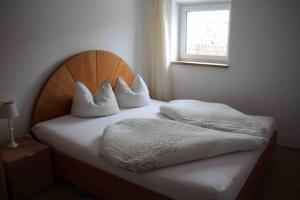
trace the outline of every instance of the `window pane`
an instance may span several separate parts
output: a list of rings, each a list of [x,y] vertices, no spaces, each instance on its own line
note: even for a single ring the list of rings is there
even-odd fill
[[[186,49],[186,54],[194,55],[213,56],[227,56],[228,36],[229,10],[214,10],[212,11],[191,11],[187,12],[187,26]]]

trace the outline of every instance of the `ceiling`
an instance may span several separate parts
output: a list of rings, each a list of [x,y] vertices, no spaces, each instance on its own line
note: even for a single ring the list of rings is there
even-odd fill
[[[177,3],[182,4],[196,3],[207,2],[205,3],[216,2],[229,2],[232,0],[176,0]]]

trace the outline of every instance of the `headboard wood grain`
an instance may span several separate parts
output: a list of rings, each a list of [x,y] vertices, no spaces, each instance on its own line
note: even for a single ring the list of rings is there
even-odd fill
[[[58,67],[56,71],[51,75],[41,91],[35,105],[32,117],[32,126],[40,122],[55,118],[70,113],[72,102],[73,92],[76,81],[80,81],[86,85],[94,94],[102,84],[104,80],[109,80],[113,87],[118,76],[122,76],[127,83],[131,85],[134,79],[135,75],[132,69],[118,56],[110,52],[99,50],[94,50],[81,53],[72,57]]]

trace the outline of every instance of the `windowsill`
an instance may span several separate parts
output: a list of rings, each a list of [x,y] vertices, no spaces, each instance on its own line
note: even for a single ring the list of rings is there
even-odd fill
[[[230,67],[229,66],[228,64],[216,63],[206,62],[202,62],[186,61],[173,61],[170,63],[174,64],[189,65],[197,66],[208,67],[226,68]]]

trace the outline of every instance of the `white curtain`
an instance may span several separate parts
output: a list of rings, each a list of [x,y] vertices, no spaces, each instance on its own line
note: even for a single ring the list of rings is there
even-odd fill
[[[158,100],[162,100],[166,101],[171,99],[172,88],[171,87],[170,66],[172,58],[172,44],[173,36],[172,32],[173,28],[173,17],[174,13],[173,2],[172,0],[155,0],[154,27],[154,37],[152,53],[151,76],[151,85],[150,89],[151,93],[151,97]]]

